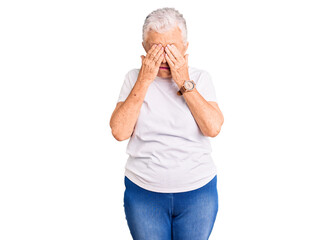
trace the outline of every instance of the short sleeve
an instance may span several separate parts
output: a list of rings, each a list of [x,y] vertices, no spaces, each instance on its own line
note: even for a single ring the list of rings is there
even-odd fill
[[[203,97],[206,101],[212,101],[217,102],[216,92],[215,89],[211,76],[208,72],[204,71],[203,72],[200,76],[196,84],[196,87],[198,91]]]
[[[130,93],[133,87],[131,83],[131,71],[129,71],[125,76],[125,78],[122,86],[120,92],[117,102],[125,101]]]

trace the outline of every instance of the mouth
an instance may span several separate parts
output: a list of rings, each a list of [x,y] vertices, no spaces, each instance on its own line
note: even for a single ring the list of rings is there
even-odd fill
[[[160,69],[169,70],[171,68],[167,67],[160,67]]]

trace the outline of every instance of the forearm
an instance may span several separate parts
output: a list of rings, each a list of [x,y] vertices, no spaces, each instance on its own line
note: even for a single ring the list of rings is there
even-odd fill
[[[110,124],[112,131],[113,136],[118,140],[124,140],[128,139],[131,135],[133,131],[134,127],[139,115],[142,104],[149,86],[148,81],[144,81],[140,75],[139,76],[132,90],[127,98],[124,102],[113,114],[110,121]]]
[[[209,102],[205,100],[199,92],[195,89],[189,92],[184,92],[183,96],[192,114],[202,133],[206,136],[213,137],[217,136],[220,131],[222,125],[224,120],[222,113],[213,107]]]

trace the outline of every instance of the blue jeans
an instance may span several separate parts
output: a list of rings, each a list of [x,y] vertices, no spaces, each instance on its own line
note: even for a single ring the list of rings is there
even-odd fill
[[[191,191],[176,193],[161,193],[149,191],[138,186],[131,181],[125,175],[125,183],[126,189],[124,195],[124,208],[128,225],[132,236],[134,240],[207,240],[213,228],[218,210],[217,175],[209,183],[202,187]]]

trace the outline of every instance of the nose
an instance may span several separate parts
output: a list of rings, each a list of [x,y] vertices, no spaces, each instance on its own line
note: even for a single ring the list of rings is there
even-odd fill
[[[165,57],[164,55],[162,62],[162,63],[166,63],[167,62]]]
[[[165,52],[166,54],[165,50],[166,44],[163,44],[162,42],[162,46],[164,49],[164,53],[163,51],[164,56],[162,62],[163,63],[167,63],[165,56]]]

